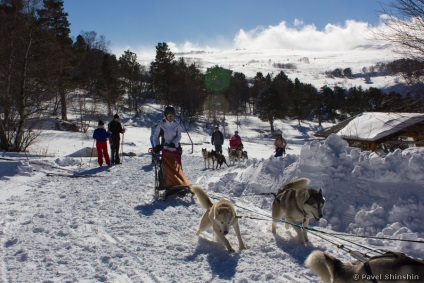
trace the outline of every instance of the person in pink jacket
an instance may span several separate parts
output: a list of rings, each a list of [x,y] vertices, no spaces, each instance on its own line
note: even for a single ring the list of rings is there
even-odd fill
[[[284,153],[285,155],[285,149],[287,144],[286,140],[281,136],[283,135],[279,133],[279,135],[278,133],[274,142],[275,152],[275,157],[278,157],[283,155]]]

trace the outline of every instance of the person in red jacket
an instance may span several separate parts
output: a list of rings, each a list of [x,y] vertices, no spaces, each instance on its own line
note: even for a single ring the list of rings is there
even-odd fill
[[[236,150],[243,146],[242,143],[241,138],[238,134],[238,131],[235,131],[234,135],[230,138],[230,147],[232,150]]]
[[[105,161],[108,166],[111,166],[110,160],[107,148],[107,140],[111,137],[111,133],[105,130],[103,121],[99,120],[97,129],[93,132],[93,137],[96,141],[96,146],[98,157],[98,162],[101,167],[103,163],[103,158],[104,156]]]

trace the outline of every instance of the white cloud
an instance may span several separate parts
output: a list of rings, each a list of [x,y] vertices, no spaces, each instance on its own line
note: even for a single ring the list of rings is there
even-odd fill
[[[187,41],[183,42],[185,43],[179,44],[172,42],[167,42],[168,47],[170,48],[171,52],[176,53],[180,53],[194,51],[214,51],[217,49],[206,45],[207,46],[203,46]]]
[[[293,24],[295,25],[293,26],[299,26],[303,25],[304,21],[303,23],[303,20],[297,19],[295,19]]]
[[[303,20],[299,19],[295,19],[292,27],[287,25],[285,21],[273,26],[259,26],[251,30],[247,30],[241,29],[234,37],[232,42],[228,42],[224,37],[212,39],[206,44],[201,44],[190,41],[186,41],[182,43],[178,43],[170,41],[167,43],[173,53],[181,53],[193,51],[200,51],[214,52],[219,50],[238,49],[289,49],[311,51],[343,51],[350,50],[359,46],[380,45],[385,44],[376,40],[375,34],[381,32],[386,29],[382,22],[387,19],[387,15],[381,15],[381,24],[377,26],[371,26],[365,22],[350,20],[345,21],[344,25],[327,24],[324,28],[320,30],[313,24],[304,24]],[[136,53],[141,58],[154,58],[156,51],[154,46],[119,46],[111,48],[113,53],[119,57],[126,49]]]
[[[376,44],[372,31],[377,27],[370,27],[368,23],[350,20],[346,21],[344,26],[340,26],[331,24],[327,24],[323,30],[317,29],[315,25],[305,25],[299,20],[295,20],[294,27],[288,27],[284,21],[277,26],[259,27],[255,29],[246,31],[242,29],[234,36],[234,48],[243,49],[285,49],[308,50],[318,51],[322,50],[329,51],[336,51],[349,50],[360,45]]]
[[[112,53],[116,55],[118,59],[122,54],[123,56],[124,52],[125,51],[129,50],[132,52],[136,53],[138,57],[154,57],[156,53],[155,47],[149,46],[142,46],[144,45],[136,46],[126,45],[123,45],[119,46],[111,46],[110,48]]]

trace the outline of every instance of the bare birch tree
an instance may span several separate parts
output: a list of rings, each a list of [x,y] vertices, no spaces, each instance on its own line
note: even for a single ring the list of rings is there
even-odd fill
[[[384,24],[384,28],[375,33],[377,38],[392,43],[394,51],[403,54],[407,57],[416,59],[420,61],[424,60],[424,0],[394,0],[386,5],[382,6],[382,20]]]

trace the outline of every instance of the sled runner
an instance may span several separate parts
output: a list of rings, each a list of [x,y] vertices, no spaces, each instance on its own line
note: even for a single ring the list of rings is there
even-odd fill
[[[187,193],[191,193],[190,189],[191,183],[187,178],[183,172],[180,163],[181,152],[164,150],[163,150],[161,154],[154,153],[152,149],[148,149],[154,158],[155,176],[155,197],[158,199],[166,200],[168,196],[175,195],[180,197],[184,197]]]

